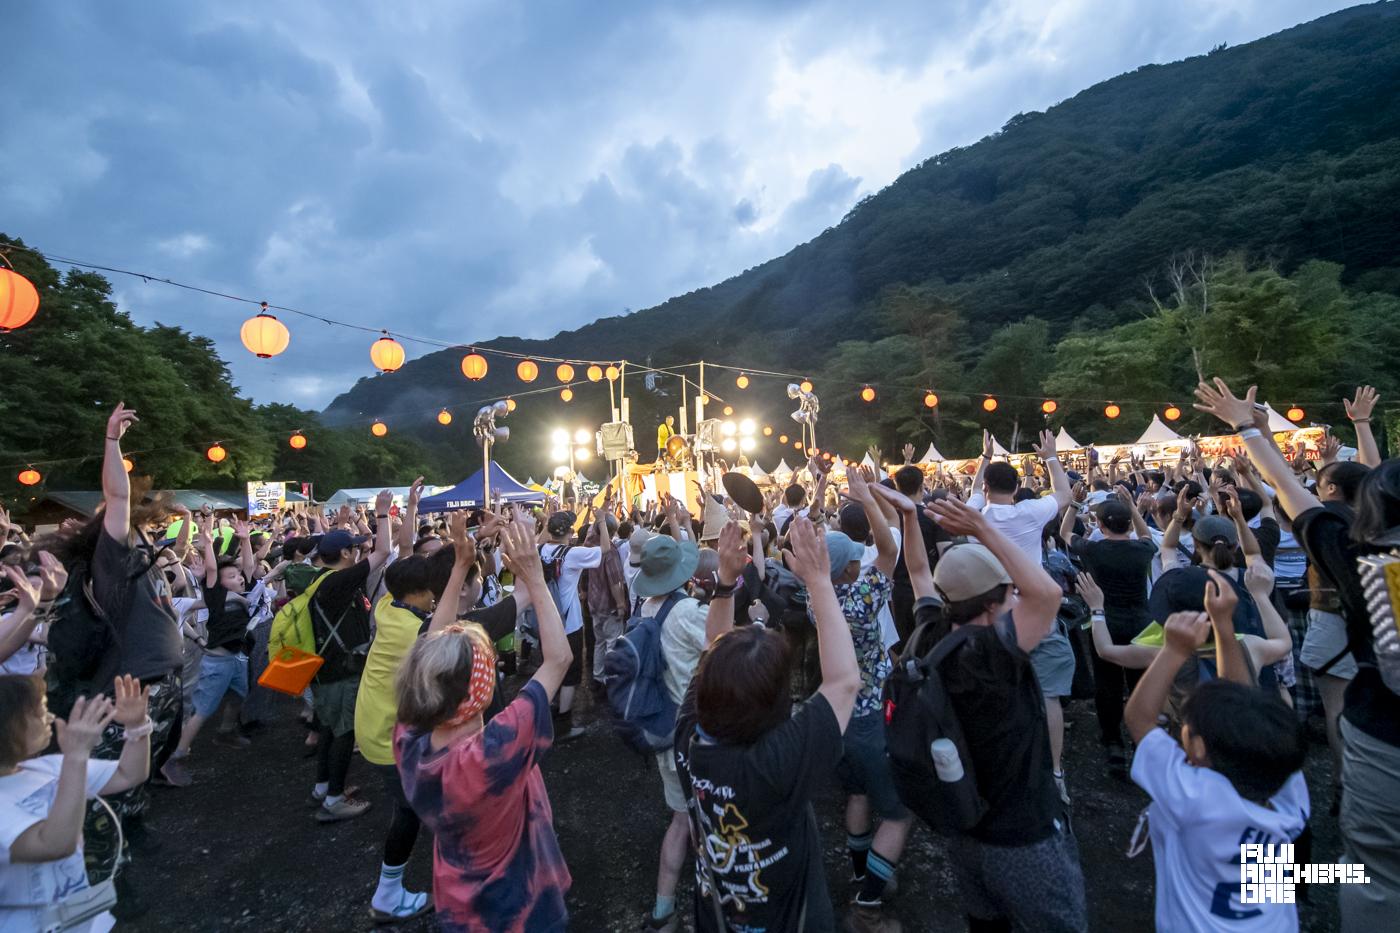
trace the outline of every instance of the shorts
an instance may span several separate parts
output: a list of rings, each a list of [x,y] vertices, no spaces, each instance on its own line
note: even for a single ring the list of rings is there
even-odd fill
[[[894,785],[886,751],[883,715],[881,711],[851,717],[843,737],[843,754],[837,766],[837,773],[847,794],[869,797],[871,809],[882,819],[901,820],[909,815]]]
[[[1057,622],[1042,640],[1028,655],[1045,698],[1056,698],[1071,695],[1075,666],[1074,654],[1065,631]]]
[[[687,804],[681,785],[672,748],[655,752],[666,804],[674,812],[686,812]]]
[[[216,713],[227,692],[231,691],[241,697],[246,697],[248,693],[248,658],[242,655],[227,655],[207,654],[200,660],[199,675],[193,694],[193,712],[207,720]]]
[[[314,683],[311,687],[315,717],[323,729],[329,729],[334,737],[354,732],[354,712],[360,679],[353,677],[326,683]]]
[[[1299,655],[1299,661],[1315,672],[1347,649],[1348,641],[1345,621],[1342,616],[1324,610],[1308,609],[1308,626]],[[1359,669],[1352,654],[1347,653],[1325,673],[1346,680],[1354,679]]]
[[[964,914],[977,919],[1010,921],[1009,929],[1044,931],[1048,933],[1082,933],[1087,930],[1086,897],[1077,844],[1070,830],[1057,822],[1057,831],[1045,840],[1022,846],[991,845],[961,834],[949,838],[949,852],[958,900]]]
[[[566,672],[562,682],[562,686],[569,687],[576,687],[581,683],[584,658],[584,636],[583,629],[581,628],[574,632],[567,634],[566,638],[573,657],[570,666]]]

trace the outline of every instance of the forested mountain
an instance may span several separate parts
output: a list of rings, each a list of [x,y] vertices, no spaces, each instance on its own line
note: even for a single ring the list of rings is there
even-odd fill
[[[1038,419],[1038,403],[1002,405],[994,416],[949,393],[935,412],[922,409],[920,383],[974,394],[1083,390],[1066,366],[1083,367],[1084,343],[1055,347],[1065,336],[1154,317],[1172,333],[1187,325],[1170,317],[1203,312],[1211,276],[1223,276],[1237,288],[1300,290],[1297,274],[1313,261],[1306,278],[1330,281],[1339,305],[1313,308],[1336,333],[1312,337],[1345,342],[1357,317],[1389,320],[1400,287],[1400,46],[1400,4],[1382,3],[1353,8],[1240,47],[1225,48],[1169,65],[1149,65],[1095,86],[1045,111],[1014,115],[1001,130],[973,145],[933,156],[853,208],[840,224],[787,254],[721,283],[627,316],[607,318],[541,342],[504,338],[482,345],[543,355],[643,360],[659,365],[699,359],[809,373],[822,397],[824,433],[852,450],[865,442],[928,441],[964,446],[977,421],[1010,433],[1012,418]],[[432,406],[524,390],[509,361],[495,361],[485,382],[469,385],[458,370],[462,351],[443,351],[412,362],[393,375],[363,379],[327,409],[329,420],[379,415],[429,422]],[[1326,398],[1349,377],[1389,382],[1395,372],[1367,372],[1368,359],[1337,351],[1320,355],[1347,365],[1304,382],[1272,372],[1274,390],[1301,398]],[[557,397],[520,401],[512,461],[537,461],[541,447],[532,431],[564,417]],[[715,387],[722,397],[787,429],[789,403],[771,380],[737,392],[731,372]],[[1086,397],[1182,398],[1194,378],[1175,357],[1163,360],[1156,394],[1136,396],[1135,360],[1126,385],[1101,384]],[[1140,429],[1145,408],[1106,426],[1096,405],[1062,405],[1058,415],[1101,437]],[[634,393],[633,418],[640,430],[678,395],[672,378],[670,397]],[[601,388],[584,386],[574,403],[601,418]],[[1279,306],[1251,310],[1265,339]],[[881,392],[873,407],[855,399],[865,381]],[[549,383],[553,368],[546,365],[536,386]],[[1265,378],[1247,365],[1236,377]],[[441,443],[444,432],[432,424],[428,436]],[[470,437],[462,419],[456,445]]]

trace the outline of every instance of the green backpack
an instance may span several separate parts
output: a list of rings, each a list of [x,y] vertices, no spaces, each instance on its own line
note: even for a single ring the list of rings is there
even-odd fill
[[[274,616],[269,636],[268,647],[269,660],[275,659],[284,647],[291,647],[310,654],[316,654],[316,646],[311,617],[310,601],[320,584],[330,573],[326,571],[310,583],[305,590],[285,604]]]

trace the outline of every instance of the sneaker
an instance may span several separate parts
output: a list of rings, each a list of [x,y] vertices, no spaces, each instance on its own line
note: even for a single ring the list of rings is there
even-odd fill
[[[319,808],[323,806],[326,795],[326,792],[319,791],[313,788],[313,790],[307,798],[307,806],[314,808]]]
[[[193,782],[193,777],[183,759],[171,757],[161,768],[159,774],[162,779],[162,783],[172,787],[182,788],[189,787]]]
[[[321,807],[316,814],[317,821],[327,823],[352,819],[362,815],[371,807],[371,802],[367,800],[358,800],[346,796],[333,805],[323,802]]]
[[[250,739],[234,731],[223,731],[221,730],[216,732],[213,738],[214,744],[224,747],[239,749],[246,749],[252,744]]]
[[[658,919],[651,915],[646,918],[640,929],[649,933],[675,933],[679,927],[679,912],[673,909],[666,917]]]
[[[1062,801],[1067,806],[1071,803],[1067,790],[1067,786],[1063,772],[1056,774],[1052,772],[1052,776]]]
[[[579,738],[585,734],[585,729],[580,726],[572,726],[566,731],[555,735],[555,743],[561,743],[570,742]]]
[[[902,926],[898,920],[884,916],[880,905],[869,905],[856,902],[846,919],[845,930],[849,933],[900,933]]]
[[[371,905],[370,914],[372,922],[377,926],[401,923],[422,916],[432,909],[431,901],[426,892],[416,892],[402,891],[397,905],[391,910],[385,911]]]

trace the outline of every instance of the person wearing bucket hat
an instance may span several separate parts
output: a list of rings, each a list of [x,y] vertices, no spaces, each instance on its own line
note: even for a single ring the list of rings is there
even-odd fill
[[[684,592],[699,563],[699,550],[694,542],[680,542],[670,536],[653,535],[634,551],[638,571],[632,582],[633,599],[641,600],[634,616],[644,619],[659,616],[661,651],[665,662],[664,681],[670,699],[679,706],[684,698],[705,646],[707,608]],[[688,844],[687,806],[671,748],[655,752],[665,801],[672,815],[661,844],[655,899],[652,911],[644,921],[643,930],[674,930],[678,922],[675,895]]]

